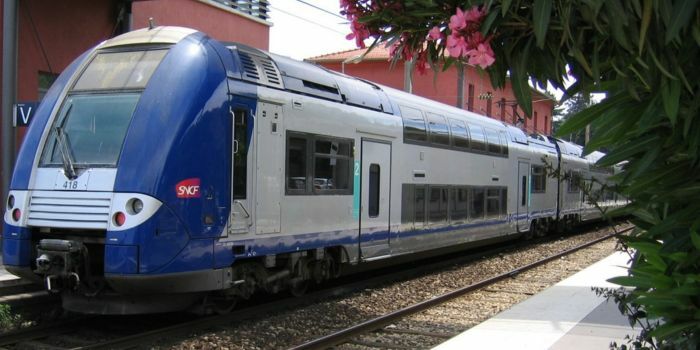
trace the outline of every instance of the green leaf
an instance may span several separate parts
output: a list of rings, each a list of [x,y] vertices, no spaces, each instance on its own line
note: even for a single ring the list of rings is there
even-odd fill
[[[527,65],[527,57],[531,41],[529,41],[525,46],[525,50],[523,50],[522,55],[515,55],[513,58],[514,62],[512,62],[511,81],[514,94],[520,106],[523,110],[527,117],[532,115],[532,92],[528,82],[528,78],[526,69]]]
[[[495,21],[498,17],[498,12],[495,11],[488,14],[488,15],[481,25],[481,33],[485,36],[487,36],[487,33],[492,30],[492,27]]]
[[[643,7],[643,12],[640,31],[640,36],[638,45],[639,53],[640,57],[642,54],[646,38],[646,34],[648,30],[650,24],[652,11],[652,0],[644,0]]]
[[[679,107],[680,99],[681,83],[677,80],[667,80],[661,89],[663,101],[665,112],[667,116],[671,122],[672,126],[675,126],[677,119]]]
[[[533,17],[534,35],[535,33],[537,47],[543,49],[551,15],[552,5],[552,0],[535,0],[533,7]]]
[[[697,232],[693,231],[690,234],[692,242],[696,250],[700,251],[700,236]]]
[[[582,129],[587,125],[597,118],[603,113],[610,109],[616,107],[617,103],[622,103],[631,99],[625,94],[619,94],[608,98],[599,103],[588,108],[567,119],[557,132],[557,136],[567,135]]]
[[[505,17],[511,5],[512,0],[503,0],[501,6],[501,15]]]
[[[658,143],[661,137],[658,135],[647,135],[628,142],[624,145],[615,149],[599,160],[597,164],[601,166],[609,166],[614,165],[620,162],[628,160],[633,156],[649,150],[654,147],[658,147]]]
[[[698,3],[698,0],[679,0],[681,1],[676,1],[673,7],[671,16],[665,37],[665,41],[667,44],[678,37],[679,32],[682,28],[686,27],[688,23],[695,14]]]
[[[667,323],[656,327],[653,331],[649,333],[649,336],[661,339],[667,338],[673,335],[676,335],[684,330],[692,328],[697,326],[697,322],[686,322],[682,323]]]

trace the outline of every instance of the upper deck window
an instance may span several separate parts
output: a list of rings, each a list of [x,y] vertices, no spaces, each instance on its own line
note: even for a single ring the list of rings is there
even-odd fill
[[[156,68],[168,51],[164,49],[157,50],[116,52],[103,52],[96,55],[84,71],[74,86],[72,90],[111,90],[134,89],[144,89]]]
[[[427,142],[426,124],[422,112],[418,109],[402,106],[400,106],[404,124],[404,141],[410,142],[412,141]]]

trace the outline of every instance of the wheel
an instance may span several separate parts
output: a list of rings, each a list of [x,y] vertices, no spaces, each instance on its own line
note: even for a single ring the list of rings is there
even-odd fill
[[[546,219],[541,219],[543,220],[539,220],[539,221],[536,225],[537,228],[535,232],[536,237],[545,237],[548,233],[548,228],[546,223]]]
[[[529,231],[525,232],[523,236],[524,239],[526,240],[530,240],[534,237],[535,233],[535,221],[532,221],[530,225]]]
[[[309,280],[299,279],[295,279],[297,280],[292,280],[290,284],[290,292],[293,296],[298,297],[303,296],[306,292],[308,290],[309,284]]]
[[[237,299],[234,297],[225,298],[227,297],[222,297],[220,298],[214,298],[212,301],[212,310],[217,314],[222,315],[230,313],[235,307],[237,303]]]

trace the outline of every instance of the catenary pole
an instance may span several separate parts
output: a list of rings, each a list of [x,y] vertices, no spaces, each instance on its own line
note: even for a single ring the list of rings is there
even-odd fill
[[[9,185],[15,158],[15,137],[13,121],[13,106],[16,100],[17,76],[17,62],[18,10],[19,0],[3,0],[3,42],[2,65],[2,131],[1,135],[2,161],[1,175],[2,181],[0,191],[4,202]]]

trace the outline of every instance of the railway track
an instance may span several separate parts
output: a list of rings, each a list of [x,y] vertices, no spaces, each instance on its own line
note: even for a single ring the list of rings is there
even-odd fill
[[[212,332],[260,323],[261,316],[277,314],[299,310],[324,300],[338,299],[350,294],[367,292],[379,286],[412,279],[490,256],[497,256],[507,250],[517,250],[532,244],[547,243],[547,238],[527,242],[489,248],[467,254],[452,254],[447,259],[437,258],[428,263],[410,268],[403,267],[382,269],[372,278],[357,276],[341,279],[338,284],[309,294],[301,298],[272,299],[264,297],[249,303],[241,309],[229,314],[203,317],[197,317],[187,314],[172,314],[164,316],[151,316],[133,319],[129,317],[97,317],[66,319],[67,323],[56,322],[11,333],[0,334],[0,348],[15,349],[93,349],[116,348],[138,348],[148,344],[156,344],[165,339],[181,339],[195,332]],[[386,333],[438,338],[444,340],[454,334],[401,328],[391,326],[383,328]],[[366,333],[382,326],[361,326]],[[503,279],[513,276],[515,272],[511,271],[499,277]],[[300,343],[300,339],[292,339],[287,346]],[[427,301],[426,305],[436,304],[432,299]],[[360,346],[364,340],[358,339],[355,344]],[[388,318],[382,324],[393,323]],[[409,312],[398,310],[400,315]],[[606,236],[602,239],[607,239],[612,236]],[[122,326],[114,327],[115,323]],[[312,344],[301,346],[316,346]]]
[[[442,307],[448,302],[471,292],[484,289],[491,292],[520,293],[516,290],[490,290],[486,289],[504,280],[513,278],[525,272],[593,245],[631,230],[632,226],[619,232],[613,233],[580,245],[562,252],[554,254],[529,264],[515,268],[511,270],[435,297],[351,326],[346,328],[290,348],[296,350],[303,350],[335,348],[346,348],[341,345],[364,347],[394,349],[413,349],[415,345],[408,346],[400,344],[382,342],[388,339],[396,338],[395,335],[407,335],[439,339],[439,343],[456,335],[459,333],[444,333],[416,330],[405,325],[401,329],[395,324],[418,313]]]

